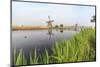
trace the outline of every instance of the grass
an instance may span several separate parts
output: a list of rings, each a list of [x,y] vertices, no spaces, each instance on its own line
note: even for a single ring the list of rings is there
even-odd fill
[[[91,61],[95,60],[95,46],[94,48],[95,45],[95,30],[93,29],[82,29],[84,30],[80,31],[80,33],[75,35],[74,37],[69,40],[65,41],[67,40],[59,42],[56,42],[56,44],[53,48],[53,58],[57,61],[54,61],[58,63],[63,62],[71,62],[86,61]],[[92,42],[94,41],[94,42],[94,43],[90,43]],[[92,39],[93,41],[91,41]]]
[[[41,54],[38,56],[37,57],[36,49],[36,47],[34,52],[33,56],[31,51],[30,56],[30,64],[48,64],[49,62],[49,57],[47,49],[45,49],[45,54]]]
[[[27,64],[27,60],[22,50],[23,50],[22,47],[19,51],[19,53],[17,57],[17,58],[16,60],[16,56],[15,52],[16,54],[16,49],[14,49],[14,53],[15,51],[14,56],[14,65],[26,65]]]
[[[40,54],[38,57],[37,52],[36,47],[33,52],[30,52],[30,65],[33,64],[42,64],[57,63],[69,62],[73,62],[88,61],[94,61],[96,60],[95,56],[96,58],[95,52],[96,54],[95,48],[96,50],[96,43],[95,38],[96,40],[95,33],[95,29],[90,28],[84,29],[83,29],[73,37],[68,40],[61,41],[59,42],[55,42],[55,45],[51,47],[53,48],[51,48],[53,52],[52,56],[51,54],[50,56],[47,49],[45,49],[45,53],[44,54]],[[21,48],[17,57],[17,59],[14,58],[14,61],[15,65],[27,65],[27,61],[25,56],[22,51],[22,50]],[[14,57],[15,57],[16,53],[15,48],[14,51]]]
[[[30,64],[37,64],[38,63],[37,52],[36,54],[36,49],[35,47],[34,54],[34,58],[31,51],[30,54]]]

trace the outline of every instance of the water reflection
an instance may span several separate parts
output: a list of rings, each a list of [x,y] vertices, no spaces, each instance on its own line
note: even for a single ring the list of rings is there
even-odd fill
[[[52,38],[50,37],[54,35],[54,32],[53,34],[51,27],[50,29],[49,27],[47,35],[48,33],[49,36],[49,40]]]
[[[49,41],[52,37],[53,36],[54,36],[53,30],[54,29],[50,28],[49,27],[47,35],[48,33],[49,36]],[[60,32],[63,33],[64,31],[64,29],[63,28],[57,29],[59,28],[55,29],[55,30]]]
[[[55,30],[57,32],[64,33],[64,30],[77,31],[79,31],[77,24],[74,28],[67,29],[63,28],[56,28],[54,29],[50,28],[46,31],[49,33],[47,33],[49,37],[49,41],[52,37],[53,36],[54,36],[53,30],[54,31]]]
[[[64,31],[64,29],[62,28],[60,28],[60,32],[63,33]]]

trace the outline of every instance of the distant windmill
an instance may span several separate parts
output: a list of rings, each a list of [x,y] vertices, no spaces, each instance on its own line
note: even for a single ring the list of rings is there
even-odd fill
[[[54,22],[54,20],[51,20],[50,16],[48,16],[49,21],[47,21],[48,25],[48,28],[52,28],[52,22]]]

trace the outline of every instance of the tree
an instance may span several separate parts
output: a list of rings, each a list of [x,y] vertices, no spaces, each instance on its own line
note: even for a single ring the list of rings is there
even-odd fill
[[[57,25],[55,25],[55,28],[59,28],[59,26]]]
[[[60,27],[63,28],[63,24],[60,24]]]
[[[96,16],[92,16],[91,22],[96,22]]]

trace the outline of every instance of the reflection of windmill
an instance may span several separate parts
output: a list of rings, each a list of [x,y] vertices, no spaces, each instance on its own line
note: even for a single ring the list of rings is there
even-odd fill
[[[50,16],[48,16],[49,21],[47,21],[48,25],[48,28],[52,28],[52,22],[54,22],[54,20],[51,20]]]
[[[52,35],[54,35],[54,33],[52,33],[52,29],[49,28],[48,30],[49,40],[50,40]]]

